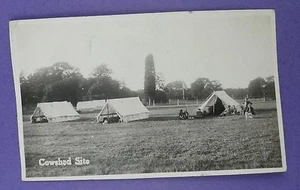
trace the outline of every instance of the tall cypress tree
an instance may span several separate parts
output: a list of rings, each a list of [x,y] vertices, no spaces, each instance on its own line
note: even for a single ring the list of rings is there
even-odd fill
[[[144,89],[146,100],[150,100],[148,99],[152,100],[150,101],[154,100],[156,87],[156,80],[155,69],[153,56],[154,55],[150,54],[146,56],[145,61],[145,68],[144,85]]]

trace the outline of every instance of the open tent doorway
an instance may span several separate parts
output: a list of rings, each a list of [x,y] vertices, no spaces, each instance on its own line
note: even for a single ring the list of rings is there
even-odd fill
[[[209,110],[210,108],[210,113],[206,115],[220,115],[225,109],[225,107],[222,102],[220,98],[217,97],[216,100],[215,104],[211,106],[210,106]]]
[[[241,107],[239,103],[232,98],[224,91],[214,91],[202,104],[198,109],[205,115],[212,115],[219,116],[228,106],[236,108],[237,112],[241,112]]]
[[[97,122],[100,123],[105,122],[105,119],[108,123],[111,118],[118,118],[119,123],[120,122],[127,122],[145,119],[149,117],[150,113],[148,109],[143,105],[139,98],[140,97],[131,97],[129,98],[109,99],[105,104],[103,108],[97,116]]]

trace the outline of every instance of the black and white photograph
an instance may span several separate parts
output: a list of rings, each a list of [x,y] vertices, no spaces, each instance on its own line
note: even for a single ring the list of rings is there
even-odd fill
[[[10,21],[10,39],[17,108],[19,142],[22,177],[23,181],[65,180],[154,178],[246,174],[282,172],[286,172],[286,164],[277,59],[275,14],[273,10],[236,10],[232,11],[203,11],[110,15],[101,16],[18,20]]]

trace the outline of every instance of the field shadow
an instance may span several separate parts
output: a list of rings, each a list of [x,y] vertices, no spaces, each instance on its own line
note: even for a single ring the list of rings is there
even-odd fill
[[[270,118],[274,118],[274,116],[266,115],[256,115],[258,114],[254,115],[252,119],[263,119]]]

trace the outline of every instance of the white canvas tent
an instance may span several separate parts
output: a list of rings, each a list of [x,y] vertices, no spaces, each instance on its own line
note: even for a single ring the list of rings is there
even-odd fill
[[[39,120],[40,118],[44,118],[47,119],[48,122],[59,122],[75,120],[80,119],[80,116],[73,107],[71,103],[66,101],[62,101],[64,102],[52,102],[42,103],[38,103],[36,108],[34,112],[30,118],[31,122]]]
[[[214,114],[218,115],[223,112],[225,108],[229,105],[232,107],[235,106],[235,107],[239,113],[241,111],[241,107],[239,103],[232,98],[224,91],[214,91],[202,104],[199,108],[203,113],[210,114]]]
[[[121,122],[127,122],[144,119],[149,118],[150,113],[146,107],[142,104],[139,98],[140,97],[132,97],[130,98],[111,99],[107,100],[107,101],[103,108],[100,112],[97,117],[97,122],[103,122],[105,118],[115,117],[119,117]]]
[[[105,104],[105,100],[94,100],[90,101],[86,101],[78,102],[76,108],[77,111],[84,112],[89,112],[98,111],[102,110],[102,109]]]

